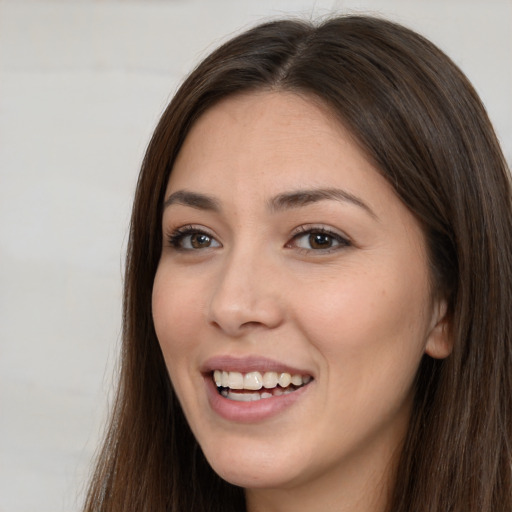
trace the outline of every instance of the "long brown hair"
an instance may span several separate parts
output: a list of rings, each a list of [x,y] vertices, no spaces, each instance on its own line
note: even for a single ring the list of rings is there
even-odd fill
[[[139,179],[133,209],[125,279],[123,348],[118,393],[106,438],[88,495],[85,511],[239,512],[245,509],[243,490],[221,480],[206,462],[186,422],[171,385],[154,330],[151,309],[152,286],[161,251],[161,222],[163,195],[176,156],[191,126],[201,114],[222,98],[239,92],[266,89],[292,91],[323,101],[352,134],[361,147],[421,223],[427,237],[434,293],[443,294],[449,301],[450,332],[454,345],[452,354],[442,362],[425,356],[418,371],[414,408],[388,510],[395,512],[503,512],[512,510],[512,255],[511,188],[507,166],[483,106],[463,73],[433,44],[406,28],[381,19],[361,16],[346,16],[325,21],[319,25],[289,20],[266,23],[233,38],[205,59],[184,82],[160,120],[147,151]]]

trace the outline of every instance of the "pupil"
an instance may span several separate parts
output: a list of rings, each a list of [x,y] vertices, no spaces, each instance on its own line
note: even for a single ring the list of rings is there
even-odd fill
[[[207,246],[209,246],[210,241],[210,237],[206,235],[202,234],[193,234],[191,238],[191,245],[195,248],[199,248]]]
[[[323,248],[330,247],[331,245],[331,240],[329,236],[324,234],[320,234],[316,233],[318,234],[311,234],[310,237],[310,243],[311,247],[316,248]]]

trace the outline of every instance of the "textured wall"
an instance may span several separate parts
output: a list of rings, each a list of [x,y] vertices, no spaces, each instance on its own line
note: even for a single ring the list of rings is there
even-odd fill
[[[259,20],[288,13],[317,17],[333,10],[381,13],[411,26],[433,39],[463,68],[480,92],[495,124],[508,157],[512,162],[512,3],[508,0],[464,0],[284,1],[256,0],[50,1],[0,0],[0,512],[56,512],[77,510],[88,467],[104,420],[119,340],[122,265],[131,200],[140,160],[155,122],[181,78],[199,58],[232,33]]]

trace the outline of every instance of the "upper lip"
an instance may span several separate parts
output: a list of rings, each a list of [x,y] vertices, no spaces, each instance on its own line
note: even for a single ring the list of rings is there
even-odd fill
[[[265,357],[259,356],[253,356],[237,357],[226,355],[222,355],[212,357],[205,361],[201,367],[201,372],[205,374],[211,373],[215,370],[231,371],[235,372],[246,373],[254,371],[265,372],[284,372],[292,374],[305,375],[313,376],[311,371],[295,367],[279,361]]]

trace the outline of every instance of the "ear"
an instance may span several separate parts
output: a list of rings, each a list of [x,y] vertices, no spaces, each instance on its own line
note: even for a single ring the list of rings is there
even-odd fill
[[[453,347],[453,338],[451,333],[450,324],[447,311],[448,311],[447,301],[445,299],[435,300],[432,315],[432,319],[430,329],[425,347],[425,353],[431,357],[437,359],[443,359],[447,357],[451,354]]]

